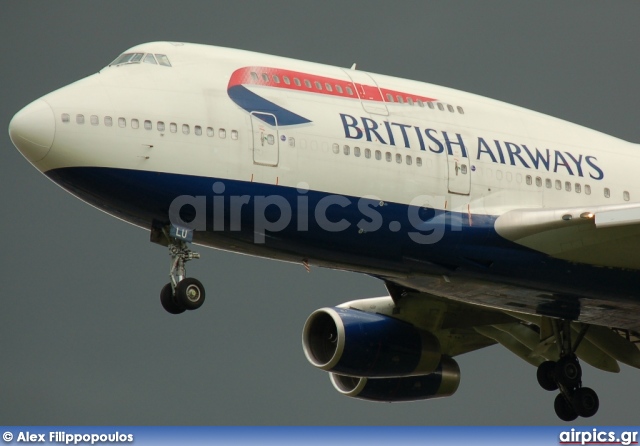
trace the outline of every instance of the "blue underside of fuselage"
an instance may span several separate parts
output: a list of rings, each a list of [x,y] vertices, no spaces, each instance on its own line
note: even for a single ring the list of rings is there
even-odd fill
[[[325,264],[346,265],[362,265],[362,270],[399,271],[407,273],[441,274],[448,271],[552,292],[635,301],[638,279],[637,272],[572,264],[523,247],[500,237],[494,229],[495,216],[448,212],[438,214],[432,209],[418,208],[396,203],[363,202],[359,197],[341,196],[335,198],[330,194],[313,190],[301,192],[296,188],[243,181],[144,171],[93,167],[75,167],[50,170],[46,175],[67,190],[93,205],[134,224],[150,228],[153,222],[169,223],[169,207],[178,196],[201,197],[206,206],[195,213],[192,206],[183,206],[181,215],[185,221],[206,214],[206,231],[194,231],[194,242],[211,246],[227,246],[234,243],[257,246],[255,252],[266,257],[320,260]],[[268,231],[269,224],[280,221],[289,206],[291,214],[285,227],[276,231]],[[224,220],[219,220],[214,231],[214,218],[221,205],[213,197],[224,200]],[[381,217],[382,223],[377,230],[361,227],[371,224],[373,212]],[[215,193],[212,187],[217,181],[224,184],[224,193]],[[432,237],[432,243],[418,243],[411,237]],[[319,209],[327,221],[322,225],[314,213]],[[266,203],[280,200],[280,205],[272,204],[265,207]],[[366,215],[361,211],[363,203],[367,204]],[[255,244],[264,232],[264,242]],[[233,212],[233,200],[240,212]],[[339,222],[346,228],[337,231]]]

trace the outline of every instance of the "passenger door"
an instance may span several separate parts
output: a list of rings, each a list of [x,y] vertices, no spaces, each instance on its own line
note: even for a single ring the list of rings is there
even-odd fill
[[[260,112],[251,112],[251,121],[253,138],[253,158],[254,164],[269,166],[277,166],[279,162],[279,136],[276,115]]]

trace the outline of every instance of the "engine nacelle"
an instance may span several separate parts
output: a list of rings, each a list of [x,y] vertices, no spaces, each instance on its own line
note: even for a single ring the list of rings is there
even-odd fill
[[[436,370],[441,360],[440,346],[436,337],[430,333],[419,330],[410,324],[388,316],[351,309],[335,307],[320,309],[311,314],[305,324],[303,332],[303,346],[306,357],[313,365],[326,371],[335,372],[341,375],[364,377],[401,377],[430,374]]]
[[[454,394],[458,387],[460,380],[460,372],[456,361],[451,358],[443,356],[441,363],[433,373],[422,376],[414,376],[399,378],[362,378],[340,375],[333,373],[329,374],[334,387],[342,394],[350,397],[372,401],[393,402],[416,401],[450,396]]]

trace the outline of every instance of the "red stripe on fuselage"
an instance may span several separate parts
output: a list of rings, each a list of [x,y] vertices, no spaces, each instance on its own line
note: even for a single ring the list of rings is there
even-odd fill
[[[374,85],[368,85],[356,83],[346,80],[331,78],[294,71],[268,67],[245,67],[234,71],[229,81],[228,88],[238,85],[257,85],[296,91],[306,92],[344,98],[365,100],[389,103],[432,102],[436,99],[423,96],[378,87]]]

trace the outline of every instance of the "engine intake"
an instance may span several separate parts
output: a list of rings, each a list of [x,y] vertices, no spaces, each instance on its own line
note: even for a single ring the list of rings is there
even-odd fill
[[[460,380],[460,372],[457,362],[451,358],[443,356],[440,364],[434,372],[428,375],[397,378],[358,378],[331,373],[330,378],[334,387],[342,394],[350,397],[372,401],[392,402],[417,401],[450,396],[454,394],[458,387]]]
[[[316,367],[343,375],[361,377],[403,377],[428,374],[436,371],[441,359],[440,348],[437,338],[430,333],[419,330],[410,324],[388,316],[351,309],[335,307],[320,309],[311,314],[305,324],[303,332],[303,346],[306,357]]]

